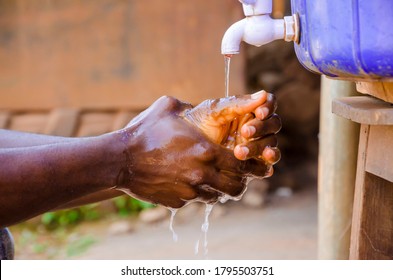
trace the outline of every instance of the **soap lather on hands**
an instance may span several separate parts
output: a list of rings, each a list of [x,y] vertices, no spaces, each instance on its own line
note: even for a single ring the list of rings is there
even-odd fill
[[[237,96],[213,100],[207,100],[195,107],[170,97],[162,97],[148,109],[137,117],[122,131],[124,144],[129,147],[129,173],[121,177],[116,188],[141,199],[173,208],[179,208],[192,201],[202,201],[208,203],[213,203],[217,201],[224,195],[238,197],[245,191],[245,182],[244,178],[248,175],[263,177],[271,176],[273,171],[272,167],[280,158],[280,152],[277,147],[277,140],[275,135],[281,128],[280,118],[275,114],[276,102],[273,95],[262,91],[251,95]]]

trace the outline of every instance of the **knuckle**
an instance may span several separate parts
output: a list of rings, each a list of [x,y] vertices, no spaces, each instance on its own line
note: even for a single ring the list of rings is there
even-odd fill
[[[194,151],[200,161],[205,162],[209,162],[215,160],[216,156],[217,153],[215,148],[210,144],[206,142],[198,142],[193,148]]]
[[[206,176],[205,172],[201,169],[196,169],[192,170],[188,177],[189,177],[190,184],[196,186],[194,185],[199,185],[203,184],[204,180],[205,180]]]
[[[203,148],[203,150],[201,156],[202,160],[208,162],[215,160],[216,156],[216,152],[214,148],[210,146]]]
[[[165,96],[160,97],[157,101],[157,102],[160,106],[164,106],[166,108],[175,108],[179,106],[180,105],[180,101],[177,99],[171,96],[163,95]]]

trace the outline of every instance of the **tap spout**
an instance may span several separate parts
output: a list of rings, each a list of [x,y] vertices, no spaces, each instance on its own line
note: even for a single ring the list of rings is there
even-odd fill
[[[258,47],[279,39],[283,39],[286,41],[298,41],[299,35],[299,23],[297,15],[289,16],[282,19],[272,19],[269,14],[262,14],[258,15],[248,16],[247,17],[233,24],[225,33],[222,40],[221,49],[221,54],[228,55],[238,54],[240,51],[241,40],[247,43]]]
[[[243,39],[244,35],[245,28],[247,23],[247,18],[245,18],[231,25],[225,33],[223,37],[221,47],[221,51],[223,55],[231,55],[240,53],[240,45]]]

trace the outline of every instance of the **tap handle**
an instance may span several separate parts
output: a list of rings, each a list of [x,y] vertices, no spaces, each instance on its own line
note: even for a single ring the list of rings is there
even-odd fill
[[[238,0],[243,4],[250,5],[254,5],[256,1],[257,0]]]
[[[272,0],[239,0],[243,5],[243,9],[245,16],[251,16],[267,14],[271,14],[272,12]]]

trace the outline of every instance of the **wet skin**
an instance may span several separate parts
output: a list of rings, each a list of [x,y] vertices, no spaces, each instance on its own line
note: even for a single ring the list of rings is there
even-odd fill
[[[275,135],[281,127],[280,119],[274,114],[275,104],[273,96],[261,91],[257,95],[227,98],[216,100],[207,100],[193,109],[190,105],[168,97],[161,98],[146,111],[130,123],[123,133],[126,146],[130,147],[129,156],[130,176],[118,184],[117,188],[139,198],[174,208],[179,208],[191,201],[216,202],[223,194],[235,197],[241,195],[245,187],[245,175],[251,174],[255,176],[266,177],[272,174],[272,165],[278,161],[280,156]],[[262,105],[269,109],[260,111]],[[250,126],[255,128],[250,134]],[[236,142],[231,146],[230,141]]]
[[[280,157],[274,134],[280,129],[279,119],[274,115],[275,101],[267,93],[260,93],[254,100],[249,96],[228,100],[207,101],[194,108],[190,105],[169,97],[162,97],[149,108],[138,116],[125,129],[96,137],[82,138],[66,138],[0,130],[0,161],[3,165],[0,169],[0,227],[11,225],[53,209],[83,204],[119,195],[121,190],[144,200],[174,208],[178,208],[191,201],[215,202],[222,194],[236,196],[244,192],[244,175],[249,174],[263,177],[271,175],[273,165]],[[223,127],[233,129],[225,132]],[[240,126],[244,117],[247,121]],[[235,143],[232,136],[236,136]]]
[[[238,159],[243,160],[254,157],[265,160],[267,164],[274,164],[279,160],[280,154],[278,149],[276,149],[277,143],[276,139],[274,135],[280,130],[281,126],[280,118],[274,113],[276,109],[276,101],[274,95],[262,91],[253,95],[241,96],[236,96],[214,100],[207,100],[185,113],[185,118],[202,130],[209,139],[226,147],[234,150],[234,154]]]

